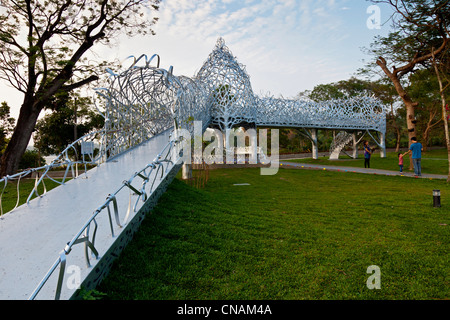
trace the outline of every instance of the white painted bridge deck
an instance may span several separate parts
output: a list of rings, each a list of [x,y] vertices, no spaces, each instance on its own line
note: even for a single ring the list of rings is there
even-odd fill
[[[43,196],[33,200],[0,217],[0,300],[17,300],[28,299],[36,287],[56,260],[66,244],[75,236],[97,208],[104,203],[108,195],[114,192],[135,173],[151,163],[169,141],[170,137],[170,129],[115,158],[89,171],[86,178],[82,175],[76,179],[69,180],[66,184],[49,191]],[[114,240],[112,236],[106,209],[97,220],[99,224],[95,242],[95,246],[100,254],[109,248]],[[70,271],[69,266],[78,266],[82,271],[82,277],[90,271],[86,266],[84,251],[84,244],[76,244],[67,258],[66,270]],[[46,285],[35,299],[54,299],[59,269],[58,267]],[[123,192],[117,198],[122,218],[128,207],[120,207],[120,203],[129,203],[129,192]],[[62,285],[61,299],[69,299],[75,291],[69,284]],[[91,268],[95,267],[96,259],[91,258]],[[67,272],[65,278],[70,279],[71,274]]]

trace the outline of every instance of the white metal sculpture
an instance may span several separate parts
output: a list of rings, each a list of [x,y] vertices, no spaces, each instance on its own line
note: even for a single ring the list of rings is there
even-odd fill
[[[335,160],[339,158],[339,155],[342,149],[353,140],[353,135],[345,131],[342,131],[337,134],[336,135],[330,147],[330,154],[329,159],[331,160]]]
[[[101,93],[107,100],[106,116],[109,132],[113,131],[107,142],[111,154],[119,153],[123,150],[173,125],[192,130],[192,120],[202,121],[204,130],[209,125],[216,126],[223,131],[245,125],[271,127],[295,127],[311,130],[324,129],[341,130],[350,132],[359,131],[375,131],[381,133],[381,138],[373,140],[384,150],[384,136],[386,129],[385,112],[381,101],[373,97],[363,96],[319,102],[306,100],[265,97],[259,97],[253,93],[250,78],[243,65],[239,63],[225,44],[223,39],[219,38],[213,50],[196,75],[192,78],[173,75],[172,66],[168,71],[159,68],[159,59],[156,67],[149,66],[152,59],[146,61],[142,67],[137,65],[142,56],[127,70],[120,74],[113,74],[111,84],[105,93]],[[313,149],[317,149],[317,139],[312,139]]]
[[[149,59],[144,55],[134,60],[131,66],[122,72],[118,73],[108,70],[111,76],[109,87],[97,89],[98,94],[104,101],[105,109],[102,113],[105,118],[105,127],[100,131],[91,133],[79,139],[67,147],[51,164],[38,168],[31,169],[0,179],[4,186],[11,180],[19,180],[34,173],[40,173],[40,177],[36,174],[36,184],[27,201],[34,194],[38,195],[37,189],[50,170],[56,167],[65,167],[66,171],[61,185],[65,183],[67,174],[71,169],[73,178],[78,176],[78,165],[98,164],[112,158],[162,132],[172,128],[183,128],[193,132],[194,120],[201,122],[203,131],[210,125],[217,126],[223,130],[242,125],[280,127],[295,127],[302,128],[313,143],[313,155],[317,153],[317,129],[328,129],[349,131],[354,135],[356,131],[375,131],[381,135],[379,144],[383,149],[386,126],[385,113],[380,101],[371,97],[361,97],[328,101],[319,103],[307,101],[269,97],[258,97],[253,92],[248,74],[226,46],[220,37],[214,49],[195,77],[175,76],[172,67],[166,70],[159,67],[159,56],[155,55]],[[129,201],[125,221],[131,209],[135,211],[139,200],[145,201],[152,192],[155,181],[162,178],[161,172],[168,173],[180,159],[179,154],[172,152],[182,141],[174,136],[166,145],[159,155],[144,168],[134,174],[109,196],[63,250],[58,258],[30,297],[34,299],[53,272],[60,268],[58,283],[55,296],[59,299],[65,268],[65,258],[70,252],[73,246],[81,243],[85,243],[86,261],[89,266],[89,250],[99,257],[94,245],[97,217],[107,213],[112,227],[111,205],[116,221],[120,227],[119,212],[116,207],[115,195],[125,190],[138,196],[134,205]],[[79,143],[82,147],[82,158],[71,159],[67,150],[77,150]],[[90,235],[89,228],[93,224],[94,232]],[[156,67],[150,64],[157,57]]]

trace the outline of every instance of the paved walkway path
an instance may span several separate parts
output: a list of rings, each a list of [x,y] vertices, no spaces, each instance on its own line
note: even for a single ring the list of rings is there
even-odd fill
[[[301,168],[306,169],[327,170],[343,172],[351,172],[369,174],[375,174],[393,176],[400,176],[416,178],[441,179],[447,179],[447,175],[427,174],[423,173],[421,177],[415,177],[414,173],[406,172],[400,173],[397,171],[386,170],[378,169],[354,167],[337,166],[329,165],[318,165],[306,163],[301,163],[285,161],[281,160],[280,163],[281,167],[290,168]]]

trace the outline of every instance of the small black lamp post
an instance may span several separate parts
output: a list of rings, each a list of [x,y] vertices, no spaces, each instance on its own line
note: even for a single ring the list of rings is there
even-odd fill
[[[433,206],[436,207],[441,207],[440,200],[440,190],[433,190]]]

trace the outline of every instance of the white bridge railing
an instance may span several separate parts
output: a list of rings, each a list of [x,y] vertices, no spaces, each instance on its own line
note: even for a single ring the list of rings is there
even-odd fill
[[[10,211],[18,207],[20,203],[20,193],[21,181],[26,178],[32,178],[34,175],[35,184],[28,196],[26,201],[27,205],[33,196],[41,196],[47,192],[44,179],[48,179],[60,185],[64,185],[69,178],[76,178],[80,175],[79,166],[83,167],[85,174],[89,166],[98,165],[106,160],[106,156],[107,150],[104,149],[104,145],[100,142],[104,137],[105,129],[97,131],[86,134],[67,146],[50,164],[34,168],[29,168],[15,174],[6,176],[0,179],[0,185],[3,185],[0,195],[0,216],[5,213],[3,208],[2,201],[5,190],[9,182],[17,182],[16,188],[17,190],[17,198],[16,205]],[[64,170],[64,174],[60,180],[55,179],[51,173],[58,168]],[[43,194],[39,194],[38,187],[43,185]],[[95,143],[99,143],[99,148],[95,149]]]
[[[110,237],[114,238],[119,229],[123,228],[130,220],[152,193],[157,185],[164,179],[181,159],[178,149],[179,140],[171,139],[153,161],[148,164],[143,168],[133,174],[129,179],[125,181],[113,192],[107,195],[106,200],[94,211],[92,215],[69,242],[64,247],[59,254],[55,261],[28,299],[32,300],[35,299],[43,287],[45,286],[52,275],[59,267],[59,271],[55,294],[55,300],[58,300],[60,297],[66,269],[67,259],[71,252],[73,247],[78,244],[84,244],[85,258],[87,267],[91,267],[90,258],[92,254],[97,260],[102,253],[97,250],[95,243],[98,227],[97,219],[101,216],[107,215],[110,229]],[[118,203],[118,194],[127,192],[130,193],[128,203]],[[127,208],[126,212],[119,210],[120,207]],[[132,202],[132,197],[136,198]]]

